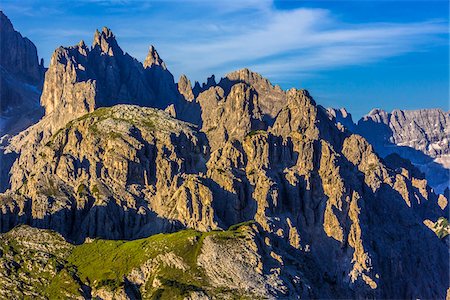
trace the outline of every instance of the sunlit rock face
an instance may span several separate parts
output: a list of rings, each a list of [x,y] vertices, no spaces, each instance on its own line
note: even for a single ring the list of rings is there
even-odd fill
[[[121,49],[114,35],[110,29],[104,27],[101,32],[95,31],[92,47],[87,47],[83,41],[73,47],[60,47],[53,54],[46,77],[41,102],[45,108],[46,116],[52,116],[54,128],[59,127],[74,118],[80,116],[97,108],[111,106],[117,104],[134,104],[161,108],[165,108],[168,104],[176,102],[179,95],[172,76],[152,45],[144,64],[139,62]]]

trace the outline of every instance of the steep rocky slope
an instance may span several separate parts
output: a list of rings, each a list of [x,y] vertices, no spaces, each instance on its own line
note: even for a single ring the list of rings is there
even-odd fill
[[[0,11],[0,97],[0,111],[1,115],[0,122],[0,138],[6,134],[14,134],[24,129],[32,124],[42,117],[43,113],[39,106],[39,98],[42,88],[43,78],[44,72],[43,61],[39,62],[35,45],[28,39],[23,37],[20,33],[15,30],[11,22],[4,13]]]
[[[4,230],[13,223],[24,222],[40,227],[51,228],[76,241],[82,240],[87,236],[113,239],[142,237],[159,232],[168,232],[180,227],[162,217],[173,215],[176,220],[185,219],[186,223],[196,221],[187,208],[165,205],[173,196],[183,181],[190,182],[188,174],[200,172],[206,160],[207,149],[204,137],[193,129],[192,125],[173,119],[167,114],[156,109],[125,105],[120,105],[109,108],[102,108],[69,123],[53,135],[28,151],[24,149],[12,168],[11,189],[16,194],[6,193],[3,197],[3,208],[11,212],[0,221]],[[23,214],[16,215],[13,207],[27,207]],[[17,205],[11,206],[12,198]]]
[[[449,283],[447,238],[440,240],[448,211],[448,199],[435,194],[419,171],[405,161],[380,158],[367,140],[336,125],[328,112],[316,103],[306,90],[281,90],[260,75],[244,69],[229,74],[218,82],[212,77],[201,87],[196,84],[192,89],[186,76],[176,85],[153,46],[143,66],[121,50],[111,32],[105,28],[95,34],[93,48],[82,44],[56,50],[47,74],[42,101],[47,113],[41,121],[13,138],[7,150],[19,154],[11,169],[11,187],[0,196],[0,228],[5,240],[27,240],[30,231],[39,238],[41,231],[24,227],[13,229],[19,223],[56,231],[77,247],[69,244],[53,233],[42,231],[68,251],[55,253],[55,247],[44,248],[26,264],[17,263],[34,248],[2,246],[3,274],[14,272],[17,279],[33,273],[21,267],[46,262],[39,257],[52,257],[50,274],[39,283],[28,281],[32,288],[20,289],[20,293],[37,291],[35,296],[50,296],[64,284],[67,296],[111,298],[136,298],[150,296],[208,298],[242,295],[251,298],[444,298]],[[221,231],[246,220],[255,224],[230,231]],[[16,297],[14,280],[4,294]],[[92,241],[91,238],[122,240],[146,239],[133,241]],[[180,231],[167,236],[154,234]],[[190,119],[195,125],[176,118]],[[171,92],[178,98],[170,101]],[[161,279],[154,274],[162,271]]]
[[[340,110],[334,109],[328,109],[329,114],[335,122],[339,123],[351,131],[362,135],[373,145],[380,156],[385,157],[393,153],[397,153],[404,158],[408,159],[424,173],[430,184],[437,192],[442,193],[449,186],[450,158],[450,114],[439,109],[405,110],[395,110],[390,113],[383,110],[375,109],[354,124],[351,115],[347,113],[344,108]]]

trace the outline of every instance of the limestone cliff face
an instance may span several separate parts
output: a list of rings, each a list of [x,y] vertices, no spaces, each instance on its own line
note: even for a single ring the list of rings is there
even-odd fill
[[[222,146],[224,142],[235,139],[242,140],[251,130],[264,129],[265,127],[262,121],[262,115],[259,109],[258,97],[253,88],[241,83],[234,85],[227,96],[224,91],[221,87],[213,87],[199,95],[197,99],[200,105],[202,112],[202,129],[208,136],[212,148],[215,149]]]
[[[96,108],[96,88],[97,82],[93,80],[89,80],[86,70],[88,60],[87,56],[90,51],[84,43],[80,42],[78,45],[66,48],[60,47],[54,53],[51,59],[49,68],[47,72],[40,104],[45,108],[46,117],[50,116],[52,119],[51,126],[54,131],[72,119],[92,111]]]
[[[269,81],[258,74],[247,69],[244,69],[231,73],[222,78],[218,84],[213,83],[210,79],[196,99],[199,104],[201,111],[201,123],[202,129],[207,135],[213,149],[222,146],[224,141],[241,140],[249,133],[259,130],[267,130],[269,126],[273,124],[275,118],[287,101],[286,93],[278,87],[274,87]]]
[[[284,91],[278,86],[273,86],[270,81],[258,74],[248,69],[242,69],[228,74],[218,83],[225,91],[229,90],[232,85],[236,83],[244,83],[252,87],[256,92],[258,94],[261,112],[269,118],[274,118],[285,104]]]

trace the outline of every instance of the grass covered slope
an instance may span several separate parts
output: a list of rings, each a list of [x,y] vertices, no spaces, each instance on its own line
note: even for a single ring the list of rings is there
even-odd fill
[[[103,298],[184,299],[185,297],[206,296],[213,298],[253,298],[258,297],[249,291],[218,286],[207,275],[204,268],[198,264],[198,258],[202,254],[202,245],[206,238],[217,243],[233,243],[244,244],[250,240],[251,225],[247,223],[231,228],[227,231],[215,231],[204,233],[192,230],[185,230],[171,234],[159,234],[147,238],[132,241],[88,240],[83,244],[76,246],[69,244],[57,233],[47,230],[36,229],[26,226],[20,226],[0,237],[0,287],[0,298],[31,298],[35,299],[88,298],[98,297]]]

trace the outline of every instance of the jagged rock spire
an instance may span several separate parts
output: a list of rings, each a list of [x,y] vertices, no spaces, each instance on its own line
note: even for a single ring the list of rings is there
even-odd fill
[[[159,55],[154,46],[152,45],[151,45],[147,56],[144,62],[144,68],[150,68],[154,66],[159,66],[163,68],[165,70],[167,69],[166,65]]]
[[[211,87],[216,85],[217,84],[215,79],[215,75],[214,74],[212,75],[211,76],[207,78],[207,82],[205,83],[203,83],[202,88],[203,89],[205,90],[210,88]]]
[[[187,101],[191,101],[194,99],[194,95],[191,84],[190,80],[188,79],[186,75],[182,74],[180,77],[178,84],[177,83],[178,90],[184,97]]]
[[[197,81],[195,81],[193,89],[192,88],[195,97],[197,97],[200,93],[202,90],[202,89],[199,82]]]
[[[119,47],[114,34],[113,33],[109,28],[105,27],[103,27],[101,32],[100,33],[97,29],[94,35],[93,44],[92,48],[100,47],[101,51],[101,52],[105,53],[111,56],[112,56],[118,53],[118,52],[122,52],[121,48]]]
[[[85,56],[87,56],[89,52],[89,48],[86,45],[84,41],[85,40],[80,40],[80,41],[77,45],[79,53]]]

